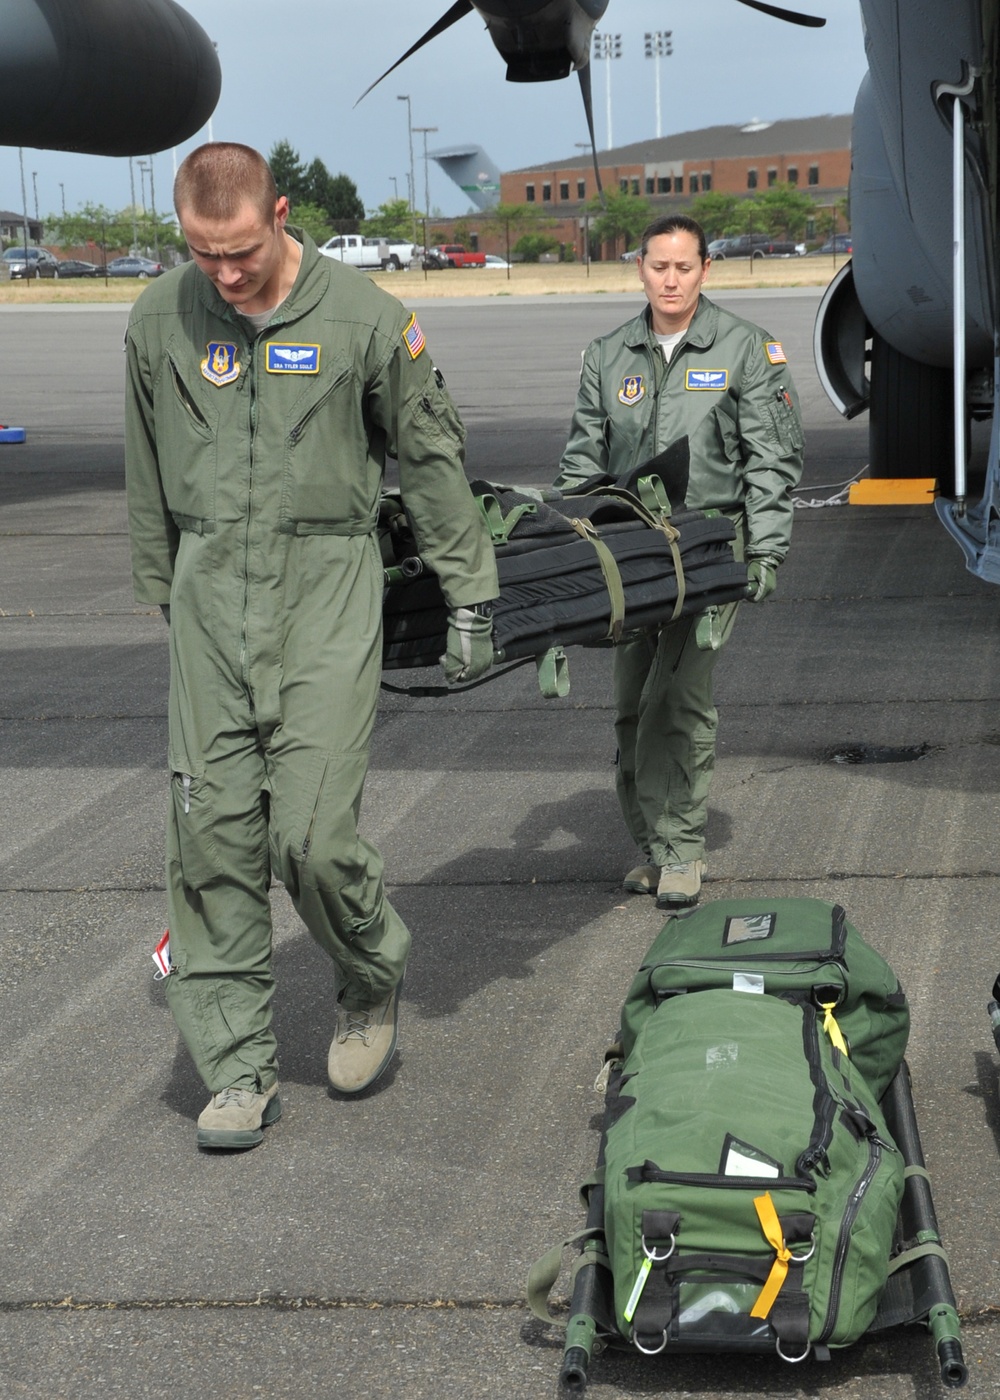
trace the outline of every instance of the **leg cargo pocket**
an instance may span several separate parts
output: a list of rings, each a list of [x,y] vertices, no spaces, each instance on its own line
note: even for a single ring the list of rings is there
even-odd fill
[[[223,874],[214,832],[215,818],[212,800],[205,780],[175,771],[172,775],[167,841],[167,861],[179,865],[184,885],[196,892]]]

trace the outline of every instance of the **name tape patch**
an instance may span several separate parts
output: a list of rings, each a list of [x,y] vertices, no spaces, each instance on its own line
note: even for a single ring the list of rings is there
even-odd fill
[[[728,369],[688,369],[686,373],[685,388],[692,391],[725,391],[728,386]]]
[[[217,387],[233,382],[238,378],[241,368],[236,358],[237,348],[234,343],[212,341],[207,343],[207,355],[200,365],[202,376]]]
[[[643,375],[629,375],[624,377],[617,396],[619,401],[625,406],[633,406],[638,403],[644,398],[646,390]]]
[[[320,361],[320,345],[315,344],[268,342],[266,346],[266,369],[268,373],[318,374]]]
[[[425,338],[413,312],[401,335],[412,360],[416,359],[425,347]]]
[[[771,364],[783,364],[788,362],[781,343],[777,341],[766,341],[764,347],[766,356]]]

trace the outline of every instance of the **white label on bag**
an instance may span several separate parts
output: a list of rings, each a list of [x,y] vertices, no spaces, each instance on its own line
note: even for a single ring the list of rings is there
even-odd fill
[[[765,978],[760,974],[741,972],[733,975],[732,987],[734,991],[763,994],[765,990]]]

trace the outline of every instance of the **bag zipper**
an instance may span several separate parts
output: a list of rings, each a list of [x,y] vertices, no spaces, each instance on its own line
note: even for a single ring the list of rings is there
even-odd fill
[[[814,1087],[814,1124],[810,1142],[796,1161],[796,1170],[804,1174],[811,1174],[820,1171],[825,1177],[829,1172],[828,1150],[832,1137],[837,1101],[831,1092],[823,1069],[816,1012],[810,1002],[800,1003],[803,1016],[803,1039],[804,1051]]]
[[[838,1236],[831,1279],[830,1294],[827,1315],[817,1342],[823,1344],[832,1332],[835,1324],[851,1232],[865,1195],[877,1172],[882,1156],[882,1150],[885,1145],[874,1131],[867,1139],[869,1151],[868,1161],[849,1198]]]
[[[690,1185],[708,1188],[760,1190],[789,1189],[803,1190],[812,1193],[818,1188],[814,1180],[802,1177],[770,1177],[730,1176],[719,1174],[676,1172],[662,1170],[653,1163],[639,1168],[633,1168],[626,1174],[636,1173],[636,1179],[643,1183]]]

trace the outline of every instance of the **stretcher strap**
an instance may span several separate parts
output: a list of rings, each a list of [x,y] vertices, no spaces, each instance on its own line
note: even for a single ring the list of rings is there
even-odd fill
[[[591,1227],[554,1246],[531,1266],[528,1276],[526,1290],[527,1301],[533,1314],[542,1321],[565,1327],[565,1322],[551,1313],[548,1307],[548,1299],[560,1271],[564,1249],[578,1244],[582,1251],[574,1262],[571,1275],[574,1279],[579,1269],[588,1265],[600,1265],[610,1270],[610,1262],[606,1250],[603,1227]]]
[[[920,1258],[931,1256],[940,1258],[945,1262],[946,1266],[950,1265],[949,1255],[940,1244],[926,1242],[900,1252],[889,1263],[887,1272],[889,1275],[916,1262]]]
[[[765,1237],[776,1253],[776,1257],[764,1286],[751,1311],[751,1317],[766,1319],[770,1312],[785,1281],[793,1255],[786,1247],[781,1224],[769,1192],[765,1192],[763,1196],[755,1198],[753,1202]]]
[[[680,536],[678,529],[665,519],[659,522],[657,526],[666,538],[672,554],[677,584],[677,596],[670,622],[674,622],[680,614],[685,600],[687,589],[687,584],[678,543]]]
[[[590,521],[573,518],[570,522],[574,530],[594,547],[608,594],[610,606],[610,624],[606,637],[616,643],[619,641],[623,627],[625,612],[625,600],[623,583],[613,554],[599,537],[595,528]]]

